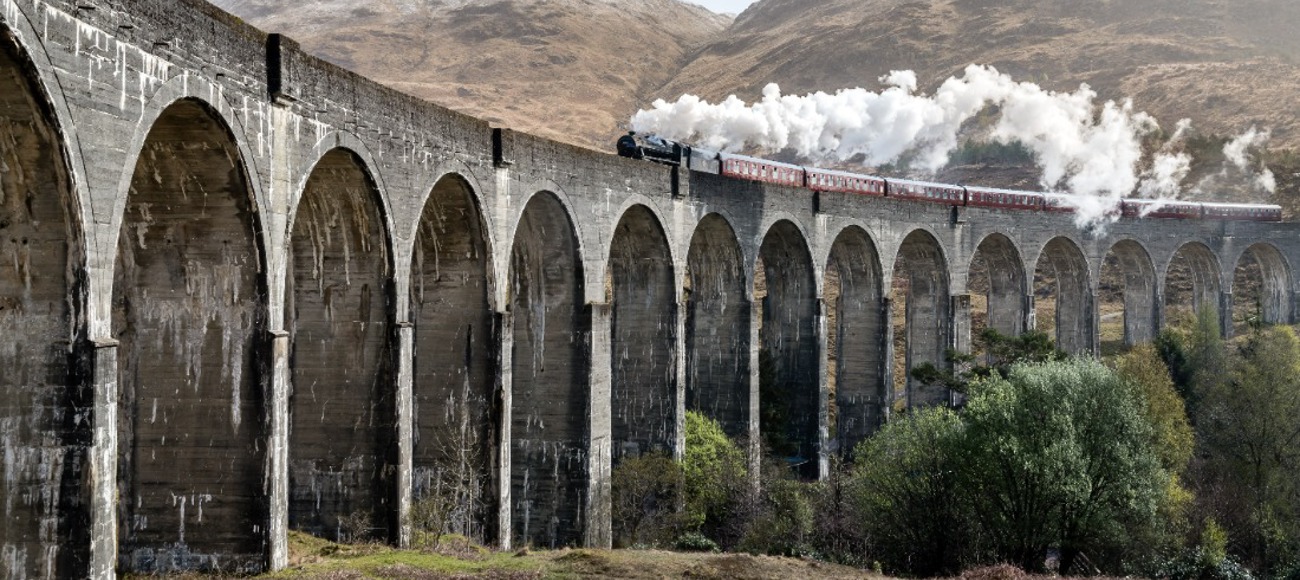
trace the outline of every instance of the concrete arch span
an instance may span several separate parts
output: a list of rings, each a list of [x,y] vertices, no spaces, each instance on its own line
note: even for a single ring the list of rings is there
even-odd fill
[[[391,479],[394,420],[391,349],[391,252],[377,188],[357,154],[342,148],[330,150],[316,164],[305,184],[293,222],[289,244],[286,307],[292,349],[290,359],[292,389],[289,399],[289,527],[338,541],[390,540],[396,525],[391,497],[395,483]]]
[[[882,425],[887,414],[889,395],[885,382],[886,357],[885,340],[886,333],[881,264],[877,248],[866,231],[856,226],[842,230],[832,245],[826,268],[824,290],[827,342],[827,387],[831,404],[827,414],[827,433],[833,438],[830,447],[849,459],[854,447]]]
[[[1252,324],[1286,324],[1292,321],[1293,311],[1291,281],[1293,277],[1289,263],[1276,246],[1262,241],[1251,246],[1244,251],[1236,263],[1230,289],[1233,305],[1233,317],[1235,332],[1243,331]]]
[[[1105,352],[1112,349],[1106,344],[1122,340],[1124,346],[1133,346],[1153,340],[1158,332],[1157,276],[1153,261],[1144,246],[1136,240],[1124,239],[1111,246],[1101,265],[1097,300],[1099,311],[1099,339]]]
[[[1035,284],[1034,291],[1036,328],[1054,337],[1058,348],[1070,354],[1079,354],[1094,351],[1093,342],[1093,301],[1088,261],[1075,241],[1065,237],[1057,237],[1047,242],[1040,253],[1035,271]]]
[[[414,325],[415,370],[413,380],[414,417],[413,444],[413,500],[432,498],[457,506],[446,525],[453,531],[486,543],[497,538],[497,499],[494,491],[499,477],[492,467],[501,447],[501,409],[495,393],[500,330],[490,303],[492,292],[490,245],[485,224],[471,184],[459,174],[444,175],[433,187],[420,217],[412,256],[410,292],[411,318]]]
[[[973,295],[972,314],[972,334],[977,335],[987,327],[1007,336],[1015,336],[1024,332],[1027,320],[1028,286],[1023,257],[1013,241],[1003,234],[991,234],[983,239],[977,247],[968,270],[968,290]],[[982,309],[984,316],[978,316]]]
[[[1163,280],[1165,321],[1174,324],[1191,320],[1203,309],[1209,309],[1219,315],[1222,287],[1220,261],[1209,247],[1199,242],[1190,242],[1181,246],[1172,257],[1166,266]]]
[[[64,142],[47,95],[32,72],[35,68],[18,41],[7,28],[0,30],[0,257],[0,335],[5,337],[0,347],[0,424],[4,424],[4,462],[0,466],[0,543],[6,556],[6,573],[15,577],[75,577],[84,573],[90,536],[84,523],[89,497],[82,497],[81,482],[88,458],[85,428],[76,426],[76,409],[92,406],[87,391],[77,389],[85,371],[77,367],[74,357],[85,347],[85,256],[76,195]]]
[[[816,477],[819,465],[821,421],[824,396],[820,391],[817,325],[819,310],[816,281],[810,251],[802,233],[793,222],[783,220],[775,223],[763,239],[755,272],[754,297],[761,307],[760,346],[760,427],[766,452],[787,459],[804,477]]]
[[[945,357],[952,340],[951,315],[952,308],[950,296],[947,259],[938,240],[929,231],[917,230],[907,235],[901,244],[894,263],[891,314],[894,339],[891,346],[894,350],[893,370],[895,388],[903,387],[908,408],[949,404],[952,394],[945,388],[920,384],[911,378],[910,370],[922,364],[929,363],[942,367],[947,364]]]
[[[524,208],[515,232],[510,263],[510,298],[513,332],[511,379],[511,515],[515,545],[562,546],[580,544],[584,530],[582,516],[587,487],[589,414],[591,407],[589,384],[590,361],[586,348],[590,326],[590,313],[583,303],[584,275],[577,236],[572,221],[560,199],[547,191],[534,195]]]
[[[607,268],[609,301],[611,308],[612,435],[614,460],[650,452],[673,454],[678,434],[676,383],[677,306],[675,276],[667,239],[661,224],[648,207],[637,205],[625,212],[615,228]]]
[[[139,572],[163,572],[175,569],[257,570],[262,568],[267,539],[264,476],[262,355],[257,342],[265,330],[266,284],[252,189],[232,132],[207,105],[192,98],[174,102],[154,121],[136,161],[120,235],[114,285],[114,327],[121,342],[119,358],[119,559],[122,569]]]
[[[718,213],[705,215],[695,228],[688,251],[686,272],[683,277],[683,300],[686,310],[686,410],[699,412],[717,421],[729,436],[752,438],[756,435],[756,409],[751,396],[751,311],[744,258],[738,239],[730,223]]]

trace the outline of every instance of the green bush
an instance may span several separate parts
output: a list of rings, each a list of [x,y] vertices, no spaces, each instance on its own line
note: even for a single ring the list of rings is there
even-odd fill
[[[921,576],[951,574],[961,571],[966,547],[973,544],[969,506],[963,495],[959,469],[965,428],[956,413],[945,407],[920,410],[887,424],[875,436],[864,441],[856,447],[852,489],[858,520],[864,531],[871,554],[890,570]]]
[[[721,550],[718,544],[711,539],[699,532],[687,532],[678,537],[674,543],[674,548],[681,551],[700,552],[720,552]]]
[[[688,412],[686,416],[685,451],[682,466],[684,480],[685,504],[683,527],[687,530],[698,530],[716,541],[728,544],[727,540],[737,536],[735,518],[738,507],[749,490],[749,479],[745,452],[725,434],[718,423],[697,412]]]
[[[1151,447],[1151,428],[1144,417],[1142,402],[1127,382],[1096,361],[1072,360],[1013,366],[1005,379],[996,376],[975,384],[963,417],[966,427],[965,482],[995,555],[1029,570],[1041,570],[1048,548],[1060,549],[1061,572],[1066,574],[1084,551],[1095,562],[1135,541],[1128,529],[1157,515],[1159,503],[1170,480]]]

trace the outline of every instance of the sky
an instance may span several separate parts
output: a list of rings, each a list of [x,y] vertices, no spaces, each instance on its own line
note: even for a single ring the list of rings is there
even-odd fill
[[[756,0],[687,0],[693,3],[701,5],[715,12],[722,13],[731,13],[738,14]]]

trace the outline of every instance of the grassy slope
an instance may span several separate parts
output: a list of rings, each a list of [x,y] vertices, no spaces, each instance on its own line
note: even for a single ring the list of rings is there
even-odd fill
[[[475,546],[444,540],[444,547],[436,551],[403,551],[377,545],[354,546],[337,544],[295,532],[291,534],[291,568],[263,578],[334,580],[370,579],[481,578],[510,579],[555,578],[621,578],[642,579],[678,577],[729,579],[780,580],[791,578],[872,578],[871,574],[851,568],[806,560],[737,554],[682,553],[652,550],[577,550],[494,552]]]

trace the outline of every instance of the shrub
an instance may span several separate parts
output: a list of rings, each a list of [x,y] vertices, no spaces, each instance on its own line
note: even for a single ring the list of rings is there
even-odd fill
[[[765,467],[761,492],[740,544],[740,549],[749,553],[788,556],[810,556],[813,552],[810,539],[813,527],[813,512],[810,492],[813,485],[797,480],[787,466],[774,462]]]
[[[957,414],[946,408],[922,409],[886,425],[875,436],[860,443],[855,450],[855,464],[852,487],[859,524],[863,527],[873,557],[880,559],[888,570],[923,576],[955,573],[961,568],[964,550],[972,541],[968,505],[963,497],[958,465],[965,430]]]
[[[811,537],[812,548],[820,557],[832,562],[858,567],[868,566],[871,562],[868,557],[864,523],[870,517],[859,510],[856,501],[860,494],[859,483],[852,468],[835,457],[828,477],[823,481],[810,484],[809,491],[815,517]]]
[[[674,544],[675,549],[684,551],[701,552],[717,552],[721,551],[717,543],[706,536],[698,532],[687,532],[678,537]]]
[[[746,465],[746,455],[736,443],[726,436],[717,422],[697,412],[688,412],[686,416],[686,446],[682,466],[685,498],[683,528],[689,530],[698,530],[716,541],[723,542],[736,535],[735,510],[749,491],[749,477]]]
[[[661,454],[652,454],[643,456],[623,459],[612,473],[612,519],[615,543],[619,547],[638,545],[667,545],[677,536],[683,524],[684,515],[681,509],[682,494],[685,483],[681,467],[674,460]]]

